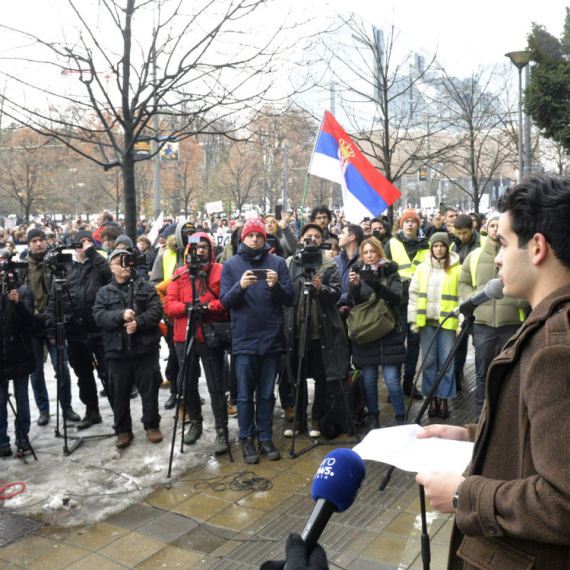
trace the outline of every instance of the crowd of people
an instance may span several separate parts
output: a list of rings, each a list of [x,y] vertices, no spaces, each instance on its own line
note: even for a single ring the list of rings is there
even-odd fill
[[[52,414],[44,374],[44,350],[58,374],[58,394],[64,419],[82,430],[102,422],[98,398],[107,398],[113,411],[117,448],[127,448],[134,437],[129,400],[141,396],[143,427],[151,444],[162,441],[158,397],[160,386],[171,391],[165,409],[177,407],[186,427],[183,440],[190,446],[203,436],[203,403],[197,383],[203,370],[215,425],[214,452],[221,455],[228,451],[228,418],[237,417],[244,462],[257,463],[261,454],[274,461],[281,457],[272,439],[276,381],[285,421],[284,434],[288,437],[306,430],[313,439],[322,435],[329,381],[346,380],[351,366],[362,371],[368,423],[372,429],[381,427],[378,388],[380,365],[397,424],[406,422],[405,398],[425,398],[452,347],[462,322],[447,316],[464,300],[481,290],[497,274],[492,263],[498,249],[497,212],[487,218],[459,213],[454,207],[431,215],[411,209],[404,210],[391,227],[386,216],[349,223],[342,215],[321,204],[303,219],[299,214],[200,218],[192,216],[180,221],[166,220],[154,244],[149,238],[152,224],[141,220],[135,245],[109,212],[99,214],[95,223],[24,223],[9,230],[0,230],[0,257],[25,260],[28,266],[18,270],[17,283],[6,295],[14,310],[3,312],[1,330],[5,343],[15,326],[18,332],[13,351],[0,355],[0,457],[12,455],[7,422],[8,381],[12,379],[22,427],[16,426],[16,447],[20,453],[29,449],[30,413],[28,395],[28,378],[39,414],[37,425],[46,427]],[[477,373],[476,409],[480,415],[485,397],[485,375],[493,356],[525,318],[526,301],[497,300],[477,309],[473,334]],[[468,336],[446,373],[429,408],[429,417],[448,418],[450,403],[460,389],[467,350]],[[391,317],[390,329],[379,337],[361,338],[347,334],[350,318],[372,304],[384,306]],[[64,344],[58,347],[58,311],[53,286],[55,268],[49,257],[58,244],[74,247],[76,254],[67,262],[62,304]],[[84,411],[80,416],[72,407],[70,366],[75,374]],[[308,270],[301,255],[308,247],[316,250],[318,262]],[[159,365],[159,349],[163,337],[169,354],[164,376]],[[414,384],[420,352],[425,360],[419,390]],[[311,297],[309,315],[301,314],[306,291]],[[310,414],[307,378],[315,382]],[[426,351],[438,327],[444,323],[428,355]],[[220,337],[231,327],[231,345]],[[307,364],[301,372],[297,365],[301,358]],[[58,354],[64,357],[58,368]]]

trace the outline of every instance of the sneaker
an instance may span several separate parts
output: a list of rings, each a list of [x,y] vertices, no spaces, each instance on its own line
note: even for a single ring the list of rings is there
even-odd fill
[[[257,464],[259,461],[259,457],[253,437],[249,437],[242,439],[242,447],[243,459],[245,463],[252,464]]]
[[[37,421],[37,425],[42,426],[44,426],[48,424],[50,419],[50,415],[49,412],[43,412],[45,413],[41,413]]]
[[[313,419],[312,421],[311,428],[309,432],[310,437],[317,438],[321,436],[321,434],[319,424],[319,420]]]
[[[79,422],[81,421],[81,417],[71,409],[67,410],[69,411],[64,412],[64,416],[67,421],[74,422]]]
[[[123,449],[129,446],[134,437],[133,433],[131,432],[126,432],[118,434],[116,441],[116,447],[119,449]]]
[[[164,405],[164,408],[167,410],[173,409],[176,405],[176,403],[177,397],[175,393],[171,393],[170,397],[168,399]]]
[[[94,424],[98,424],[102,422],[102,418],[99,411],[87,411],[84,418],[77,424],[77,428],[81,430],[82,429],[86,429],[90,427]]]
[[[202,422],[198,420],[191,420],[189,429],[184,436],[184,442],[187,444],[194,444],[202,434]]]
[[[7,444],[6,445],[0,446],[0,457],[8,457],[12,455],[11,445]]]
[[[217,433],[215,444],[215,455],[222,455],[228,452],[228,443],[225,432],[224,428],[220,428]]]
[[[288,426],[290,427],[286,427],[283,433],[285,437],[293,437],[293,426]],[[301,421],[297,421],[295,424],[295,435],[299,435],[303,429]]]
[[[165,380],[165,381],[161,383],[160,388],[162,389],[171,387],[170,386],[170,382],[169,380]]]
[[[236,405],[232,401],[228,399],[227,404],[227,410],[228,416],[229,418],[233,418],[237,417],[237,413],[238,414]]]
[[[162,441],[163,439],[163,435],[161,432],[159,428],[150,428],[152,429],[147,429],[146,432],[147,436],[151,443],[158,443]]]
[[[271,439],[264,441],[259,441],[259,449],[260,453],[264,453],[270,461],[275,461],[281,459],[281,455],[279,451],[275,447]]]

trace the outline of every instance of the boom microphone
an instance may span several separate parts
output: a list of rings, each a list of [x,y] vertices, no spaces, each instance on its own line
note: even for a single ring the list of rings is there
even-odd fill
[[[471,313],[480,305],[490,300],[496,300],[504,298],[503,289],[504,285],[500,279],[493,279],[488,282],[483,291],[476,294],[453,310],[452,314],[457,317],[460,313],[467,314]]]
[[[312,551],[330,518],[334,512],[343,512],[352,505],[359,491],[366,474],[366,469],[362,458],[350,448],[338,448],[327,455],[322,462],[315,476],[312,487],[312,497],[316,505],[301,535],[306,544],[307,554]]]

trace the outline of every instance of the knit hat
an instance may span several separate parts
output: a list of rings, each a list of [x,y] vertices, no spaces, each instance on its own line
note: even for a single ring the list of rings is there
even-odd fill
[[[404,219],[411,218],[415,219],[418,223],[419,226],[420,222],[420,218],[417,212],[412,208],[408,208],[410,209],[405,210],[401,217],[400,218],[400,222],[399,224],[401,229],[403,226]]]
[[[129,255],[129,251],[128,253],[125,249],[116,249],[109,255],[108,260],[108,264],[111,265],[112,260],[116,257],[122,255]]]
[[[115,247],[116,249],[119,244],[125,243],[127,247],[132,248],[134,247],[132,240],[125,234],[121,234],[115,241]]]
[[[490,215],[487,217],[486,221],[487,227],[489,223],[494,220],[498,220],[500,217],[500,212],[496,211],[492,212],[494,213],[488,214]]]
[[[431,236],[430,241],[430,247],[434,247],[433,246],[436,242],[440,242],[444,243],[447,247],[449,250],[450,244],[449,234],[446,232],[436,232]]]
[[[254,232],[260,233],[263,236],[264,240],[267,240],[265,229],[265,225],[263,220],[259,218],[250,218],[244,224],[241,238],[242,242],[249,233]]]
[[[76,232],[74,236],[74,240],[77,242],[84,238],[88,238],[89,239],[94,243],[92,232],[87,230],[81,230]]]
[[[300,235],[303,236],[305,232],[309,229],[316,229],[320,232],[322,237],[324,235],[324,231],[322,227],[318,224],[313,222],[310,222],[303,225],[300,231]]]
[[[46,240],[46,236],[43,230],[38,228],[33,228],[29,230],[27,234],[27,239],[29,243],[32,239],[40,237],[41,239]]]

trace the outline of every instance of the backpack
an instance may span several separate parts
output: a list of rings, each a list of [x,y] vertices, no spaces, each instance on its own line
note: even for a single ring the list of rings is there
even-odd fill
[[[393,330],[395,326],[395,318],[393,312],[384,299],[378,298],[374,292],[369,300],[351,309],[347,319],[348,335],[350,340],[359,344],[366,344],[381,339]]]
[[[362,423],[365,413],[365,390],[363,382],[363,376],[360,370],[349,371],[347,379],[341,382],[335,381],[328,381],[326,387],[326,411],[324,417],[320,420],[319,427],[322,435],[328,439],[333,439],[342,433],[353,435],[353,421],[356,428]],[[341,389],[345,392],[347,397],[350,410],[350,416],[347,412],[347,409],[344,397]]]

